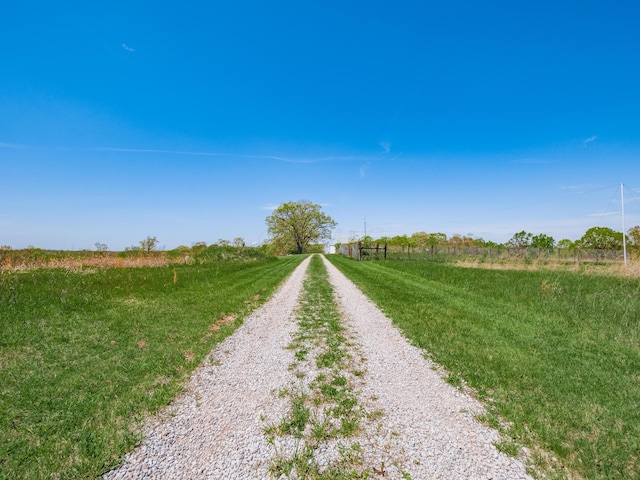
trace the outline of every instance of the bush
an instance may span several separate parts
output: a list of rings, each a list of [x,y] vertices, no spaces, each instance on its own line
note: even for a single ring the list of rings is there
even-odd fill
[[[268,257],[262,249],[230,246],[211,245],[195,257],[199,263],[206,263],[218,261],[223,261],[254,260],[263,259]]]

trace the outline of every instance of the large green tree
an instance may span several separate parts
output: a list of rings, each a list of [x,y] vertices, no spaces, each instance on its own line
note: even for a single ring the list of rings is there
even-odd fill
[[[337,225],[333,219],[321,211],[321,206],[305,200],[295,202],[286,202],[277,207],[266,219],[269,234],[273,243],[289,248],[295,248],[296,253],[303,253],[308,246],[321,240],[330,238],[332,229]]]
[[[148,236],[147,238],[139,242],[140,246],[140,248],[144,253],[148,254],[152,251],[155,250],[158,244],[158,239],[154,236],[155,237]]]
[[[577,247],[576,242],[573,241],[565,238],[566,239],[562,239],[557,242],[557,247],[563,249],[567,249],[572,250],[576,248]]]
[[[532,236],[530,246],[534,248],[545,249],[550,250],[554,248],[555,244],[555,239],[551,236],[543,233],[536,235]]]
[[[623,234],[607,227],[591,227],[578,242],[584,248],[599,250],[617,250],[622,249],[623,241]]]
[[[443,244],[447,242],[447,237],[445,233],[437,232],[435,233],[430,233],[428,238],[427,245],[433,247]]]
[[[411,240],[414,245],[418,248],[423,249],[427,243],[429,239],[429,234],[423,231],[419,231],[421,232],[414,232],[411,236]]]
[[[640,226],[635,226],[628,230],[627,235],[627,240],[632,246],[636,247],[640,247]]]
[[[513,236],[506,244],[507,247],[521,249],[529,247],[533,238],[533,234],[525,231],[517,232]]]

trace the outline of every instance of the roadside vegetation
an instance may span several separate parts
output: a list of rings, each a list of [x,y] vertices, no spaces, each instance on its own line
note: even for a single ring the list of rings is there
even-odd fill
[[[594,271],[627,276],[640,276],[640,262],[635,261],[640,254],[640,226],[634,226],[624,234],[607,227],[592,227],[579,239],[573,241],[565,238],[557,241],[552,237],[543,233],[535,235],[525,231],[517,232],[506,242],[498,243],[469,235],[455,234],[449,237],[443,233],[416,232],[410,235],[374,238],[370,236],[356,237],[345,243],[335,243],[336,252],[345,256],[363,260],[373,259],[398,260],[425,260],[454,263],[485,268],[508,269],[568,268],[580,271]]]
[[[0,478],[94,478],[116,466],[124,454],[140,440],[142,421],[167,403],[182,389],[184,382],[210,349],[234,331],[248,313],[264,302],[303,259],[299,256],[276,258],[218,246],[203,249],[192,261],[156,267],[118,268],[55,268],[0,271],[0,452]]]
[[[177,264],[199,264],[217,260],[247,260],[264,258],[272,254],[271,245],[263,245],[259,247],[246,247],[242,238],[237,238],[232,242],[221,240],[208,246],[203,242],[198,242],[190,246],[179,246],[171,250],[156,250],[157,238],[148,237],[136,246],[131,246],[120,252],[109,251],[107,245],[96,242],[96,251],[90,250],[67,251],[63,250],[47,250],[31,246],[24,249],[13,249],[9,246],[0,246],[0,270],[9,271],[22,271],[45,268],[62,268],[70,270],[77,270],[85,268],[113,268],[158,267]]]
[[[460,387],[469,386],[489,407],[484,420],[512,439],[498,446],[514,455],[525,445],[530,451],[537,471],[549,471],[560,477],[575,475],[591,479],[618,478],[640,478],[640,281],[636,279],[585,274],[560,270],[544,271],[491,270],[459,267],[446,263],[401,261],[361,262],[334,255],[328,258],[354,282],[403,330],[407,337],[447,370],[449,382]]]
[[[410,255],[412,251],[416,252],[426,252],[438,247],[457,248],[471,248],[469,247],[492,249],[498,251],[508,249],[524,252],[528,250],[549,251],[557,248],[572,252],[596,250],[602,251],[623,250],[623,241],[629,249],[638,252],[640,248],[640,224],[627,230],[625,234],[607,227],[593,227],[588,229],[582,237],[574,241],[567,239],[556,240],[551,236],[543,233],[535,234],[523,230],[514,234],[509,240],[503,243],[499,243],[469,234],[467,235],[454,234],[448,237],[445,233],[439,232],[428,233],[423,231],[389,237],[374,238],[370,236],[356,237],[343,245],[359,244],[366,248],[388,246],[395,252],[404,252]],[[336,249],[340,248],[343,244],[336,244]]]

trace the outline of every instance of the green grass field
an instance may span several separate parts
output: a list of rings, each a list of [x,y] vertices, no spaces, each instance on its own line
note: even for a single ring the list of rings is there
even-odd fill
[[[170,401],[210,348],[234,331],[242,317],[266,299],[303,258],[295,256],[274,259],[218,261],[202,264],[150,268],[88,269],[77,271],[48,269],[0,274],[0,478],[94,478],[109,469],[140,439],[140,421]],[[451,384],[469,384],[490,407],[486,420],[504,431],[514,440],[500,446],[513,454],[521,444],[528,446],[537,458],[538,468],[553,466],[556,472],[571,471],[585,478],[640,478],[640,280],[558,271],[520,271],[471,269],[429,262],[359,262],[330,255],[330,259],[385,311],[413,342],[427,350],[448,371]]]
[[[73,272],[62,269],[43,269],[16,273],[0,272],[0,478],[94,478],[115,466],[124,453],[140,439],[140,421],[166,404],[179,392],[184,381],[212,347],[233,332],[246,314],[267,299],[304,257],[294,256],[250,261],[215,261],[210,263],[152,268],[91,269]]]
[[[430,262],[389,261],[385,262],[359,262],[331,255],[329,259],[360,287],[405,333],[415,344],[426,349],[435,361],[447,369],[450,383],[471,386],[489,406],[487,420],[512,438],[499,447],[514,454],[524,444],[533,451],[538,469],[552,467],[561,478],[566,471],[590,479],[621,478],[640,478],[640,280],[557,271],[519,271],[471,269]]]

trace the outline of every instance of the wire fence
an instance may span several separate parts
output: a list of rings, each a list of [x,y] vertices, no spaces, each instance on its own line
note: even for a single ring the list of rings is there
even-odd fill
[[[476,246],[445,245],[418,247],[402,246],[393,246],[384,244],[374,245],[366,245],[361,242],[348,244],[341,244],[337,250],[339,254],[359,260],[374,260],[395,259],[445,261],[452,259],[466,258],[479,260],[502,259],[506,260],[510,259],[525,261],[543,260],[541,261],[574,262],[616,263],[624,261],[624,250],[599,250],[576,248],[555,248],[551,249],[531,248],[486,247]],[[626,254],[628,263],[632,261],[635,252],[629,249]]]

